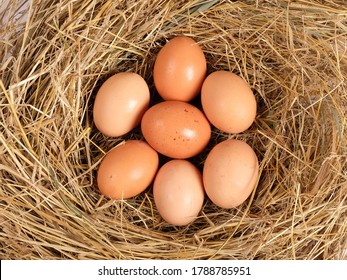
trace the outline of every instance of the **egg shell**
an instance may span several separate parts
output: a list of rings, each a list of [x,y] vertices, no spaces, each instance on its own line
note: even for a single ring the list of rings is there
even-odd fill
[[[230,139],[219,143],[209,153],[205,161],[203,171],[203,180],[205,191],[212,202],[218,206],[225,208],[232,208],[241,205],[249,196],[252,192],[257,181],[259,168],[257,156],[252,148],[246,143],[242,141],[234,139]]]
[[[144,115],[141,122],[141,127],[143,135],[147,142],[158,152],[166,156],[177,159],[182,159],[194,156],[203,150],[209,142],[211,135],[211,128],[209,123],[205,116],[199,109],[188,103],[179,101],[165,101],[152,106]]]
[[[103,159],[99,167],[97,175],[97,184],[101,193],[110,198],[115,199],[127,199],[136,196],[145,190],[152,182],[158,169],[159,159],[157,152],[150,147],[146,142],[138,140],[129,140],[124,143],[117,146],[108,152]]]
[[[203,110],[210,122],[217,128],[226,133],[237,133],[242,132],[249,128],[255,120],[257,108],[256,99],[249,86],[241,77],[228,71],[217,71],[210,74],[205,80],[202,86],[201,93],[201,98]]]
[[[196,219],[202,207],[204,200],[204,192],[201,173],[193,164],[186,160],[171,160],[162,166],[159,170],[153,185],[153,193],[155,204],[160,214],[164,220],[173,225],[180,226],[189,224]]]
[[[139,124],[144,113],[149,108],[150,95],[148,85],[142,77],[135,73],[126,72],[116,74],[107,79],[100,88],[96,96],[94,104],[93,113],[94,122],[99,131],[107,136],[118,137],[129,132]]]
[[[154,67],[153,74],[155,86],[158,92],[164,100],[190,101],[199,93],[206,74],[206,60],[203,52],[199,45],[191,38],[183,36],[179,36],[172,39],[160,50],[157,56]]]

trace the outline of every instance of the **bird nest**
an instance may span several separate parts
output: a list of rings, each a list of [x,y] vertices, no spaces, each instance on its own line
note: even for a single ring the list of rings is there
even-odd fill
[[[0,9],[0,210],[0,259],[347,259],[347,153],[346,122],[347,100],[347,7],[344,0],[322,1],[305,0],[291,1],[200,1],[125,1],[59,0],[1,1]],[[253,125],[243,133],[230,135],[213,128],[212,137],[216,142],[229,138],[241,139],[253,147],[259,159],[259,176],[256,188],[246,202],[233,210],[216,207],[207,197],[198,218],[188,226],[174,227],[161,218],[154,204],[151,187],[136,197],[122,201],[111,200],[101,195],[96,187],[96,170],[105,153],[125,139],[142,139],[139,128],[121,138],[104,137],[94,126],[92,112],[94,98],[102,82],[115,73],[129,71],[138,73],[148,82],[152,95],[156,95],[152,75],[156,54],[167,41],[178,34],[193,38],[205,53],[209,73],[218,70],[229,70],[239,75],[249,83],[257,99],[257,116]],[[195,164],[202,168],[203,156]]]

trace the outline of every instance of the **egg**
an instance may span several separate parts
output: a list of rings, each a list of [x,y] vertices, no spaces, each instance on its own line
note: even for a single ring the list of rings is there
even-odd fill
[[[201,173],[193,164],[186,160],[171,160],[162,166],[159,170],[153,184],[153,195],[155,203],[159,213],[165,221],[173,225],[180,226],[189,224],[196,219],[202,207],[204,200],[204,192]]]
[[[102,160],[97,173],[97,184],[100,192],[111,199],[127,199],[137,195],[144,191],[152,182],[158,169],[159,159],[157,152],[150,147],[146,142],[138,140],[129,140],[124,143],[117,146],[109,151]]]
[[[183,36],[172,38],[159,52],[154,65],[153,75],[155,86],[158,92],[164,100],[190,101],[199,93],[206,74],[206,60],[203,51],[193,39]]]
[[[241,205],[249,196],[252,192],[256,184],[258,176],[259,169],[257,156],[252,148],[246,143],[240,140],[230,139],[219,143],[210,151],[205,161],[203,171],[203,180],[205,191],[212,202],[218,206],[225,208],[232,208]]]
[[[217,71],[210,74],[205,80],[202,86],[201,93],[201,99],[203,110],[207,118],[215,127],[224,132],[229,133],[239,133],[248,129],[255,120],[257,107],[255,97],[250,88],[250,87],[242,78],[235,74],[228,71]]]
[[[177,159],[189,158],[198,154],[205,148],[209,141],[211,136],[211,128],[209,123],[205,116],[199,109],[188,103],[180,101],[164,101],[153,106],[145,112],[141,122],[142,133],[147,142],[158,152],[166,156]]]
[[[135,73],[125,72],[113,75],[104,82],[97,93],[94,104],[93,113],[94,122],[98,130],[107,136],[118,137],[123,135],[129,132],[139,124],[144,113],[148,109],[149,105],[150,97],[148,85],[142,77]]]

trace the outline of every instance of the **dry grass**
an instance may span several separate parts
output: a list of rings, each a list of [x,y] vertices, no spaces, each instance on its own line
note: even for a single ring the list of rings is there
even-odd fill
[[[15,15],[23,0],[11,1],[10,9],[4,9],[6,1],[0,0],[0,61],[0,259],[340,259],[347,258],[347,151],[346,122],[347,100],[347,5],[344,0],[317,1],[301,0],[289,3],[283,0],[271,1],[150,1],[34,0],[30,3],[28,22],[23,24]],[[94,127],[92,117],[93,100],[100,84],[114,72],[134,71],[145,77],[153,93],[152,69],[156,54],[165,41],[178,34],[190,36],[200,44],[208,59],[208,71],[227,69],[239,74],[250,83],[258,101],[258,117],[250,130],[240,135],[225,135],[215,130],[212,135],[217,142],[229,136],[243,139],[253,146],[259,156],[261,173],[257,187],[251,198],[239,208],[230,210],[220,209],[206,199],[201,215],[195,222],[185,227],[172,227],[161,219],[153,203],[151,189],[135,198],[124,201],[111,201],[100,195],[95,185],[95,172],[104,153],[123,139],[104,138]],[[137,131],[125,138],[140,138],[141,134]],[[203,155],[197,162],[201,167]]]

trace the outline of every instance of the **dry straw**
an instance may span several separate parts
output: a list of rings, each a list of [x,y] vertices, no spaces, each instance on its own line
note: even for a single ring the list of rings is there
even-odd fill
[[[347,143],[346,134],[347,86],[347,3],[343,0],[317,1],[300,0],[296,1],[190,1],[32,0],[29,4],[27,21],[21,20],[26,1],[0,1],[0,208],[0,259],[340,259],[347,258]],[[134,71],[144,76],[154,94],[152,72],[155,55],[167,40],[178,34],[190,36],[201,46],[207,58],[209,72],[225,68],[240,75],[251,85],[258,102],[258,115],[251,129],[239,135],[226,135],[214,129],[213,140],[220,141],[229,137],[242,139],[254,147],[260,162],[260,175],[256,190],[243,206],[228,210],[216,207],[206,198],[201,214],[195,222],[185,227],[173,227],[164,222],[154,206],[151,189],[135,198],[124,201],[112,201],[100,195],[96,187],[95,173],[104,153],[124,139],[141,137],[139,130],[121,139],[106,138],[97,131],[92,120],[93,101],[100,84],[114,72]],[[204,159],[203,155],[195,161],[201,167]]]

